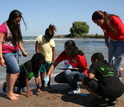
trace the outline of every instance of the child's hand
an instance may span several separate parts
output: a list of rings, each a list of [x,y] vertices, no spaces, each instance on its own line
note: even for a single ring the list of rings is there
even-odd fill
[[[28,99],[31,95],[32,97],[32,92],[27,92],[26,96]]]
[[[5,60],[2,58],[0,58],[0,64],[2,67],[6,67]]]
[[[24,53],[22,53],[24,57],[28,57],[28,55],[25,51]]]
[[[49,76],[46,76],[44,79],[45,84],[48,84],[49,80]]]

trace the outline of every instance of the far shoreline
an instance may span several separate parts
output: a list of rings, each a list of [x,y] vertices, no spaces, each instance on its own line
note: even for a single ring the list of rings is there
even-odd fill
[[[57,35],[53,37],[55,38],[96,38],[101,39],[99,38],[103,39],[104,37],[104,35],[99,35],[95,34],[97,35],[85,35],[73,37],[69,35]]]

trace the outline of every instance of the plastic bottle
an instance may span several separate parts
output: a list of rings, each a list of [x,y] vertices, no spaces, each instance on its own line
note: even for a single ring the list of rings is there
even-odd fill
[[[121,57],[120,67],[120,71],[124,71],[124,54],[122,54]]]

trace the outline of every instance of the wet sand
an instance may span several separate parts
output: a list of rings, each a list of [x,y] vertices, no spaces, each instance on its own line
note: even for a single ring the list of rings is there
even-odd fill
[[[21,93],[19,99],[20,100],[14,101],[9,100],[6,96],[6,93],[1,92],[0,95],[0,107],[93,107],[89,104],[93,97],[87,90],[82,87],[81,82],[78,82],[78,85],[79,83],[81,89],[81,93],[85,93],[89,95],[87,96],[82,96],[81,94],[75,95],[68,95],[67,93],[69,90],[69,86],[65,84],[58,84],[54,82],[53,77],[52,79],[51,86],[52,88],[50,89],[46,87],[43,89],[41,93],[36,93],[35,84],[34,80],[31,80],[30,82],[31,90],[33,94],[30,98],[26,98],[26,93],[24,92]],[[113,106],[106,106],[109,107],[124,107],[124,94],[119,98],[118,99],[118,104],[117,104]],[[123,80],[124,82],[124,77]]]

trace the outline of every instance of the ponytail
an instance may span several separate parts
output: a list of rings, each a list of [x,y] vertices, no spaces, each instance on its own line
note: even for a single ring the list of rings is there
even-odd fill
[[[94,20],[103,19],[104,17],[104,22],[109,30],[115,34],[117,33],[117,31],[112,25],[110,19],[113,15],[114,16],[119,17],[117,15],[113,14],[108,14],[107,12],[103,11],[95,11],[92,16],[92,20]]]
[[[54,25],[50,24],[49,26],[50,27],[46,29],[45,34],[46,35],[50,35],[54,36],[54,32],[56,31],[56,27]]]

